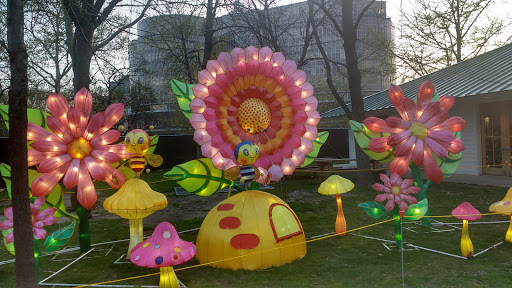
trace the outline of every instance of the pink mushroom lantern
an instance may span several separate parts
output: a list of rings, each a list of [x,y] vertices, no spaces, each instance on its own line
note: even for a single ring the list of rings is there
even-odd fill
[[[161,222],[155,229],[151,237],[138,244],[131,250],[130,261],[139,266],[150,268],[160,268],[160,288],[180,288],[179,283],[172,266],[181,264],[193,258],[196,253],[196,248],[194,244],[180,239],[176,230],[170,222]]]
[[[463,220],[463,224],[461,242],[461,251],[463,256],[468,258],[473,256],[474,252],[474,248],[469,235],[468,228],[468,221],[473,221],[482,218],[481,213],[468,202],[464,202],[452,211],[452,215],[459,219]]]

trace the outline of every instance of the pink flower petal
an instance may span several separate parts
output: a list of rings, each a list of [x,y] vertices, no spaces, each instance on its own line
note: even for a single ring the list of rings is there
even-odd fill
[[[375,201],[380,202],[382,202],[386,200],[388,195],[388,193],[384,193],[376,195],[375,200]]]
[[[379,175],[379,176],[381,180],[384,184],[385,185],[388,187],[390,187],[391,183],[390,185],[390,180],[388,176],[386,174],[382,173],[380,174]]]
[[[442,96],[438,101],[441,105],[442,108],[447,111],[454,105],[455,97],[450,95],[444,95],[446,96]]]
[[[448,157],[447,150],[433,139],[429,137],[428,137],[424,139],[425,142],[432,151],[437,157],[444,158]]]
[[[375,152],[380,153],[390,150],[392,147],[387,144],[388,142],[388,138],[390,137],[379,137],[371,139],[368,145],[368,149]]]
[[[53,171],[59,167],[67,163],[72,160],[72,157],[68,154],[65,154],[47,159],[41,162],[40,166],[38,168],[38,172],[43,173],[48,173]]]
[[[300,166],[300,165],[304,164],[305,158],[306,155],[298,150],[294,148],[291,160],[296,167]]]
[[[81,127],[80,128],[81,123],[80,118],[80,113],[76,108],[72,107],[71,106],[68,110],[67,115],[67,120],[69,124],[69,129],[74,138],[78,138],[82,136]]]
[[[203,70],[198,73],[198,82],[203,85],[208,86],[213,84],[214,82],[215,84],[215,79],[207,70]]]
[[[406,178],[408,179],[403,179],[402,184],[400,186],[401,189],[405,189],[413,185],[414,184],[414,180],[412,179]]]
[[[60,138],[57,138],[54,134],[38,125],[29,122],[27,128],[27,140],[31,141],[38,140],[57,141],[61,142]]]
[[[121,188],[122,186],[126,181],[126,176],[121,172],[113,167],[107,163],[103,162],[99,163],[99,164],[106,172],[106,181],[112,188],[117,189]]]
[[[314,95],[314,89],[312,85],[310,83],[306,82],[301,85],[300,86],[302,90],[302,98],[306,99]],[[315,98],[316,100],[316,97]],[[316,108],[315,109],[316,111]]]
[[[106,173],[106,171],[90,156],[88,156],[84,158],[84,162],[89,172],[94,179],[100,181],[105,181]]]
[[[259,70],[259,63],[258,61],[253,59],[248,62],[246,67],[247,71],[247,73],[254,75],[258,74]]]
[[[83,135],[86,140],[90,140],[96,136],[98,131],[102,126],[104,122],[104,116],[102,112],[99,112],[92,116],[92,117],[88,125],[85,123],[87,125]]]
[[[420,86],[418,91],[417,102],[417,112],[419,115],[423,114],[426,108],[430,103],[433,96],[435,92],[435,88],[433,84],[430,80],[425,80]],[[423,120],[422,122],[420,117],[420,122],[424,123],[424,122]]]
[[[209,96],[208,92],[208,88],[205,86],[201,84],[196,84],[192,89],[194,96],[201,99],[204,99]]]
[[[410,186],[410,187],[403,189],[402,190],[402,194],[413,194],[418,193],[421,189],[418,187],[414,186]]]
[[[403,103],[404,109],[405,110],[404,115],[407,117],[403,118],[411,123],[412,123],[416,121],[416,114],[417,116],[416,109],[416,105],[413,100],[409,98],[405,98]]]
[[[235,65],[240,61],[244,62],[245,60],[245,52],[242,48],[236,47],[231,51],[230,56],[231,56],[233,65]]]
[[[5,208],[4,211],[4,216],[8,218],[8,219],[12,221],[13,219],[13,212],[12,207],[8,207],[10,208]]]
[[[272,165],[268,171],[271,176],[270,175],[270,180],[275,181],[279,181],[284,175],[282,171],[280,166],[276,165]]]
[[[259,69],[258,73],[267,77],[269,76],[272,70],[273,65],[269,62],[264,62],[259,65]]]
[[[225,71],[228,67],[233,66],[233,63],[230,54],[226,52],[221,52],[218,58],[218,61],[223,70]]]
[[[67,145],[58,143],[56,142],[52,142],[44,140],[39,140],[32,143],[31,142],[31,147],[41,152],[55,152],[66,153],[67,151]]]
[[[408,202],[410,204],[416,204],[418,202],[416,198],[412,196],[405,194],[401,194],[400,197],[404,200]]]
[[[73,134],[72,136],[70,129],[69,131],[69,126],[64,126],[61,122],[60,120],[55,117],[51,116],[47,116],[47,124],[50,129],[60,138],[61,138],[63,142],[67,144],[68,143],[73,139]],[[68,125],[67,122],[67,117],[66,120],[66,125]]]
[[[442,109],[440,109],[440,112],[435,115],[430,119],[424,123],[424,124],[426,128],[430,128],[439,124],[442,123],[448,119],[448,112]]]
[[[297,70],[293,75],[295,82],[294,84],[297,86],[299,86],[306,82],[307,78],[307,77],[306,73],[302,70]]]
[[[450,152],[456,154],[461,152],[466,149],[463,143],[460,139],[456,138],[454,140],[450,142],[450,146],[446,149]]]
[[[97,133],[101,134],[105,132],[111,128],[123,117],[124,113],[124,107],[125,107],[123,103],[116,103],[118,104],[113,104],[107,107],[104,113],[104,120],[103,127]]]
[[[305,110],[306,112],[311,111],[317,110],[318,106],[318,101],[316,97],[308,97],[306,98],[302,98],[305,100],[306,104]],[[302,95],[303,97],[305,92],[303,90]]]
[[[50,94],[46,102],[46,104],[50,112],[53,116],[58,118],[59,120],[63,121],[62,123],[63,125],[67,125],[66,114],[69,107],[67,100],[61,95],[54,93],[50,93]]]
[[[32,195],[36,197],[42,195],[46,195],[50,193],[64,175],[64,174],[70,165],[70,161],[57,169],[49,173],[44,173],[39,176],[33,181],[31,186],[32,190]]]
[[[392,147],[393,147],[399,144],[408,139],[411,135],[412,134],[410,130],[406,130],[395,134],[393,134],[390,136],[388,138],[387,144]]]
[[[424,154],[424,144],[423,140],[419,139],[417,139],[415,146],[412,152],[412,159],[415,165],[419,167],[419,166],[423,164]]]
[[[286,60],[283,64],[282,69],[283,67],[283,73],[284,71],[285,75],[291,76],[297,70],[297,66],[295,61],[291,60]]]
[[[80,171],[78,183],[77,195],[77,199],[80,204],[88,210],[90,210],[94,205],[97,199],[95,188],[88,171],[86,166],[83,161],[80,166]]]
[[[301,142],[301,146],[298,149],[298,150],[306,155],[313,151],[313,142],[307,139],[303,138],[302,138]]]
[[[394,116],[389,116],[385,121],[386,124],[391,128],[398,128],[404,130],[406,130],[410,128],[410,123],[406,121],[401,118]]]
[[[219,74],[225,73],[221,66],[217,60],[208,60],[207,63],[206,68],[210,73],[211,75],[215,77]]]
[[[0,223],[0,229],[3,230],[7,230],[13,227],[13,222],[10,220],[5,220],[1,222]],[[5,208],[8,209],[12,209],[12,207],[8,207],[10,208]]]
[[[433,140],[446,142],[450,142],[454,140],[456,138],[451,132],[447,131],[439,130],[440,131],[432,130],[428,130],[428,137],[432,138]]]
[[[70,163],[69,167],[64,177],[63,182],[67,189],[71,189],[73,187],[77,185],[79,176],[80,163],[80,159],[73,159]]]
[[[399,201],[398,204],[401,211],[407,211],[408,209],[408,204],[404,201]]]
[[[418,122],[423,123],[425,123],[433,117],[441,112],[441,107],[439,102],[435,102],[427,105],[422,114],[419,114],[422,112],[418,112],[419,117]]]
[[[32,215],[37,215],[39,212],[41,207],[46,201],[44,196],[40,196],[35,199],[33,204],[30,204],[31,208],[31,211]]]
[[[416,137],[412,136],[410,136],[407,140],[399,144],[395,147],[395,155],[399,157],[402,157],[408,154],[412,153],[412,149],[415,144],[417,141]]]
[[[379,183],[376,183],[372,185],[373,189],[377,191],[390,193],[392,191],[389,188],[384,185]],[[378,199],[377,201],[379,201]],[[383,201],[382,199],[381,201]]]
[[[402,131],[404,129],[398,129],[389,127],[387,123],[382,119],[375,117],[368,117],[363,122],[364,124],[370,131],[377,132],[397,133]]]
[[[388,200],[388,201],[385,206],[386,210],[389,212],[393,210],[395,206],[395,201],[393,200]]]
[[[398,174],[396,173],[392,173],[390,178],[390,182],[391,186],[400,186],[402,182],[402,180]]]
[[[39,240],[45,239],[46,235],[46,231],[42,228],[37,227],[33,227],[33,231],[34,237],[35,238]]]
[[[6,244],[8,244],[14,242],[14,234],[12,230],[6,237]]]
[[[282,66],[284,64],[285,60],[285,59],[284,55],[280,52],[275,52],[274,54],[273,52],[272,59],[270,61],[273,65],[274,67],[278,66]]]
[[[47,226],[52,225],[57,221],[56,217],[53,216],[53,215],[56,211],[56,209],[51,207],[50,208],[46,208],[42,213],[46,214],[44,218],[42,219],[42,223]]]
[[[424,152],[424,162],[423,164],[427,178],[433,182],[437,183],[441,183],[441,182],[443,178],[443,173],[431,153],[429,149],[425,149]]]
[[[402,91],[400,87],[396,85],[391,84],[391,85],[388,92],[389,99],[390,99],[395,108],[404,120],[409,121],[409,119],[406,113],[406,111],[404,107],[404,96]]]
[[[268,47],[263,47],[263,48],[259,50],[258,61],[261,63],[270,61],[272,56],[272,50]]]
[[[124,144],[120,143],[120,144],[111,145],[107,145],[95,147],[96,150],[105,151],[113,153],[117,155],[121,158],[124,159],[128,159],[134,156],[133,155],[133,154],[127,150],[126,146]]]
[[[117,154],[106,151],[102,151],[98,149],[96,149],[92,151],[91,156],[94,156],[92,157],[97,158],[97,161],[100,162],[104,161],[108,163],[113,163],[117,162],[121,160],[121,157],[118,155]]]
[[[435,126],[430,128],[429,130],[444,130],[452,132],[456,132],[461,131],[465,128],[466,124],[466,121],[460,117],[451,117],[445,121]]]
[[[87,126],[87,125],[92,108],[92,96],[86,88],[82,88],[75,94],[74,101],[74,107],[79,111],[80,115],[80,122],[81,134],[83,135]]]
[[[281,162],[282,164],[284,158],[280,152],[281,151],[275,151],[271,156],[272,163],[275,165],[281,165]]]
[[[96,137],[90,141],[90,143],[92,147],[96,147],[111,144],[119,140],[119,138],[121,134],[121,132],[117,130],[109,130],[103,134]]]
[[[390,166],[390,172],[392,173],[396,173],[400,175],[404,175],[407,170],[409,166],[411,160],[412,154],[408,154],[407,156],[401,157],[396,157],[392,162]]]
[[[28,149],[28,153],[27,162],[29,167],[38,164],[44,160],[49,158],[51,157],[55,157],[61,155],[66,152],[41,152],[35,149]]]
[[[295,169],[295,165],[293,163],[290,159],[284,159],[281,165],[281,170],[282,170],[284,175],[292,175]]]

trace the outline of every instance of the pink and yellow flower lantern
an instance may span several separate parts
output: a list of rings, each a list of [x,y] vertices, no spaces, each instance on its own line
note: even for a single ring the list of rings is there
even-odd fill
[[[80,218],[80,240],[88,239],[88,213],[84,209],[91,210],[97,199],[96,191],[92,179],[99,181],[106,181],[112,188],[119,189],[126,180],[124,174],[110,165],[124,159],[130,158],[131,154],[126,149],[124,144],[110,145],[119,140],[120,132],[114,129],[110,130],[122,117],[124,113],[124,104],[112,104],[103,112],[99,112],[89,118],[92,107],[92,96],[84,87],[74,95],[74,107],[69,105],[65,98],[59,94],[51,93],[47,100],[47,106],[52,115],[47,117],[47,123],[51,131],[31,123],[28,124],[27,140],[34,141],[30,144],[33,149],[28,149],[28,166],[38,165],[38,172],[43,173],[32,182],[32,196],[48,195],[63,177],[63,183],[69,190],[77,185],[77,199],[83,208],[79,206],[76,212]],[[82,251],[88,250],[88,244],[84,244]]]
[[[418,195],[418,201],[425,199],[425,192],[431,181],[440,183],[444,177],[451,176],[458,166],[464,149],[464,143],[459,139],[460,133],[466,126],[466,121],[459,117],[448,117],[448,111],[454,104],[455,96],[439,96],[431,80],[427,80],[420,85],[416,100],[405,97],[400,87],[392,84],[389,90],[389,98],[401,117],[391,116],[385,120],[374,117],[369,117],[363,121],[364,125],[351,121],[351,127],[358,143],[363,148],[369,148],[365,152],[375,159],[387,162],[391,161],[390,172],[403,176],[410,165],[413,175],[415,185],[421,189]],[[424,184],[421,177],[420,167],[422,164],[428,181]],[[424,226],[430,226],[430,218],[426,217],[422,219]]]
[[[305,72],[297,69],[295,62],[284,58],[283,54],[279,52],[274,53],[267,47],[260,49],[251,46],[245,49],[235,48],[230,53],[222,52],[217,59],[208,61],[206,70],[200,71],[198,77],[199,83],[192,88],[195,97],[189,105],[193,113],[190,121],[195,130],[194,139],[201,146],[202,154],[211,159],[217,169],[225,170],[239,164],[234,157],[234,148],[243,141],[251,141],[260,147],[260,157],[253,165],[259,169],[264,176],[258,182],[264,181],[269,174],[271,180],[278,181],[285,175],[291,175],[296,167],[303,163],[306,155],[313,150],[313,142],[318,134],[316,126],[320,119],[317,109],[318,101],[313,95],[313,87],[306,80]]]

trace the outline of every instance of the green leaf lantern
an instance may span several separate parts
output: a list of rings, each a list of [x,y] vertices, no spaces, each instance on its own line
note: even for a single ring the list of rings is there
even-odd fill
[[[45,241],[43,249],[43,253],[47,253],[50,252],[55,251],[63,247],[70,239],[73,234],[75,226],[75,222],[71,222],[70,224],[54,232],[47,237]]]
[[[319,132],[317,137],[313,142],[313,151],[306,155],[305,158],[304,164],[303,164],[299,167],[304,167],[310,164],[315,160],[318,155],[320,149],[327,139],[329,135],[329,131]]]
[[[213,165],[211,159],[207,158],[200,158],[202,159],[193,160],[176,166],[170,171],[163,175],[164,178],[175,180],[180,185],[189,192],[202,196],[210,196],[222,188],[234,184],[231,180],[225,178],[223,170],[216,169]]]
[[[380,133],[371,131],[362,123],[351,120],[349,123],[355,139],[358,144],[363,151],[370,157],[375,160],[379,161],[383,163],[391,162],[395,158],[394,153],[394,149],[389,150],[381,153],[374,152],[367,147],[371,139],[381,137],[385,137],[390,135],[390,133]]]
[[[171,87],[173,91],[176,96],[179,106],[184,115],[190,120],[192,113],[190,106],[191,101],[194,97],[192,89],[195,85],[188,84],[175,80],[177,79],[171,79]]]
[[[14,244],[14,242],[8,243],[7,244],[6,238],[9,233],[13,231],[13,228],[11,228],[6,230],[2,230],[3,242],[8,252],[12,254],[13,255],[15,255]]]
[[[370,202],[366,202],[358,204],[358,207],[362,208],[365,212],[373,218],[380,221],[386,220],[389,216],[388,212],[384,206],[378,202],[372,201],[368,201]]]
[[[427,197],[416,204],[409,205],[409,209],[408,210],[405,214],[407,220],[418,220],[420,219],[427,213],[428,209],[428,202]]]
[[[58,183],[54,188],[49,194],[45,196],[46,202],[41,207],[41,209],[45,209],[49,207],[53,207],[57,209],[54,215],[55,217],[59,217],[64,216],[59,211],[65,212],[66,210],[64,203],[64,194],[62,186]],[[12,198],[11,193],[11,167],[3,162],[0,166],[0,172],[4,181],[6,184],[9,198]],[[32,169],[28,169],[29,176],[29,180],[28,182],[30,197],[32,196],[31,191],[31,185],[34,180],[42,174]]]

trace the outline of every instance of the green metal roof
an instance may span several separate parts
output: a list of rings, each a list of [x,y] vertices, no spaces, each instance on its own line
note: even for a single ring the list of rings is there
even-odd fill
[[[475,57],[421,77],[399,85],[403,91],[405,97],[412,98],[416,96],[420,84],[428,78],[432,81],[440,95],[452,95],[458,97],[464,97],[504,91],[512,90],[512,43]],[[389,108],[393,106],[388,96],[388,90],[385,90],[368,96],[363,99],[365,111],[371,111]],[[341,107],[322,113],[321,117],[325,118],[342,116],[346,114]]]

